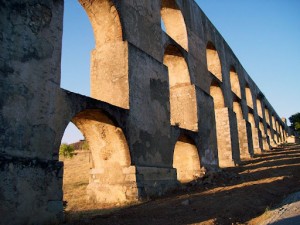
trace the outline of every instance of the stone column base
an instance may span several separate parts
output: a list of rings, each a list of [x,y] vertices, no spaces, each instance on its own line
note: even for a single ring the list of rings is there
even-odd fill
[[[104,173],[102,169],[92,169],[90,173],[91,173],[90,183],[87,188],[88,197],[89,201],[113,204],[117,203],[122,204],[131,202],[135,202],[142,199],[146,199],[150,197],[159,196],[163,195],[164,193],[177,187],[178,185],[176,169],[172,168],[151,167],[132,166],[128,167],[124,167],[122,171],[124,176],[122,181],[115,182],[111,181],[108,183]]]
[[[169,191],[177,187],[178,187],[179,182],[177,180],[177,176],[176,169],[172,168],[152,167],[144,167],[138,166],[136,167],[137,173],[137,182],[139,187],[141,187],[142,192],[140,197],[145,198],[155,196],[160,196]]]
[[[98,203],[104,203],[113,204],[117,203],[122,204],[130,202],[134,202],[139,200],[139,192],[137,183],[137,179],[136,170],[135,166],[131,166],[127,167],[123,167],[122,172],[122,177],[111,177],[110,174],[105,174],[103,169],[90,169],[90,182],[87,189],[88,200]]]
[[[253,144],[254,154],[261,154],[262,152],[262,148],[260,147],[259,138],[259,132],[258,128],[252,128],[252,134]]]
[[[247,128],[247,121],[243,119],[242,120],[238,120],[238,133],[239,137],[240,155],[241,159],[243,160],[252,158],[253,156],[252,151],[253,153],[253,146],[251,145],[249,145],[248,135]]]
[[[227,108],[222,108],[220,109],[216,109],[215,111],[217,138],[218,152],[219,166],[224,168],[227,167],[231,167],[236,165],[240,163],[240,156],[238,138],[237,139],[238,134],[235,113]]]

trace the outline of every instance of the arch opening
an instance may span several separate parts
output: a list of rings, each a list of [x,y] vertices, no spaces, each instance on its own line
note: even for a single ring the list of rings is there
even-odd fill
[[[201,167],[200,162],[200,158],[195,143],[188,137],[184,135],[181,135],[178,140],[175,146],[173,160],[173,167],[176,168],[177,172],[177,180],[182,183],[187,183],[192,181],[200,177],[200,171]]]
[[[236,116],[238,120],[242,120],[243,118],[243,113],[242,108],[240,102],[236,101],[234,101],[233,104],[233,110],[236,114]]]
[[[88,0],[78,0],[87,13],[93,29],[95,40],[95,47],[91,54],[91,68],[90,72],[91,88],[91,97],[111,104],[120,107],[127,109],[129,108],[129,95],[128,72],[128,45],[126,41],[123,41],[122,27],[118,11],[111,0],[94,1]]]
[[[221,88],[218,82],[212,82],[210,89],[210,95],[213,97],[214,103],[215,118],[216,128],[217,141],[218,151],[219,167],[228,167],[233,166],[238,162],[240,157],[239,154],[239,143],[232,141],[232,133],[230,119],[230,113],[228,109],[225,105],[223,93]]]
[[[188,66],[183,56],[177,47],[171,45],[166,48],[164,56],[164,63],[168,68],[169,81],[170,93],[170,111],[171,115],[170,119],[171,125],[175,125],[188,130],[197,131],[198,129],[197,103],[196,98],[196,93],[195,86],[191,84]]]
[[[88,209],[97,209],[97,205],[92,202],[87,202],[87,187],[89,183],[89,175],[91,159],[91,153],[88,144],[83,135],[81,131],[70,121],[65,131],[61,143],[59,158],[64,164],[63,179],[63,200],[66,204],[65,212],[69,213],[73,213],[75,211],[82,211]],[[64,153],[66,154],[64,157]],[[78,204],[83,203],[85,204]]]
[[[257,99],[256,102],[257,108],[257,112],[259,116],[259,117],[263,118],[262,105],[262,103],[260,99]]]
[[[270,116],[269,111],[266,107],[265,109],[265,116],[266,120],[265,118],[267,124],[271,125],[270,124]]]
[[[240,158],[245,159],[251,158],[251,157],[253,154],[253,147],[252,143],[250,143],[249,139],[251,139],[252,135],[250,135],[248,131],[248,127],[246,122],[244,119],[242,106],[240,100],[236,98],[233,102],[233,111],[235,112],[237,120],[238,136],[240,151]]]
[[[78,161],[76,166],[76,159],[74,156],[75,164],[71,173],[66,164],[65,172],[72,174],[74,178],[78,176],[78,174],[85,177],[84,185],[87,177],[88,184],[81,188],[85,190],[86,194],[82,194],[85,199],[88,199],[88,206],[92,208],[98,207],[93,203],[100,203],[100,207],[104,204],[113,206],[115,204],[124,204],[138,200],[138,191],[135,176],[135,167],[131,165],[131,158],[128,145],[122,129],[113,122],[106,113],[101,110],[85,110],[74,116],[71,121],[82,133],[88,145],[89,150],[88,155],[89,162],[88,163],[89,168],[85,168],[84,171],[77,171],[81,168],[81,164],[87,165],[87,159],[80,157],[82,161]],[[89,175],[83,174],[87,172]]]
[[[161,15],[163,22],[163,26],[162,27],[170,37],[174,40],[183,48],[187,51],[188,51],[188,39],[186,25],[182,13],[177,4],[175,0],[162,0],[161,11]]]
[[[265,128],[262,122],[260,120],[259,124],[259,128],[263,136],[267,133],[265,133]]]
[[[248,120],[251,124],[251,125],[254,129],[256,126],[254,116],[252,113],[248,113]]]
[[[92,27],[90,21],[83,8],[78,1],[65,1],[64,11],[63,28],[62,46],[61,69],[61,80],[60,84],[61,88],[72,91],[81,95],[90,96],[90,51],[94,48],[95,44],[95,40]],[[76,14],[78,19],[79,23],[74,23],[74,14]],[[84,36],[82,34],[84,30]]]
[[[274,115],[272,115],[272,127],[273,131],[276,131],[275,120]]]
[[[236,94],[235,95],[241,99],[241,92],[239,78],[237,73],[234,67],[231,67],[230,70],[230,80],[232,92]]]
[[[210,72],[218,79],[221,81],[222,81],[222,73],[221,64],[218,52],[217,51],[213,44],[210,42],[208,42],[206,49],[207,65],[209,73]]]
[[[252,108],[253,110],[253,99],[252,92],[249,86],[247,85],[245,89],[246,95],[246,100],[248,107]]]
[[[223,93],[221,88],[218,84],[214,83],[213,83],[210,88],[210,95],[213,97],[214,101],[214,106],[215,110],[217,109],[221,109],[225,107],[225,105]]]

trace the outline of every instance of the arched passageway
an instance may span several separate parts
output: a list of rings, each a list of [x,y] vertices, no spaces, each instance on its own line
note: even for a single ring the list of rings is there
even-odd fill
[[[257,109],[257,113],[260,118],[263,118],[263,113],[262,109],[263,109],[262,103],[260,99],[257,99],[256,101]]]
[[[170,44],[165,50],[164,59],[164,63],[168,68],[169,81],[170,89],[170,111],[171,115],[170,119],[172,125],[176,125],[182,128],[194,131],[198,131],[198,125],[197,106],[195,86],[191,84],[189,72],[187,64],[183,56],[178,49],[178,48]]]
[[[265,127],[262,121],[259,122],[259,127],[261,134],[262,142],[262,146],[263,150],[270,150],[270,149],[267,136],[267,129],[265,129]]]
[[[95,43],[93,31],[90,21],[83,8],[78,1],[64,1],[64,8],[63,30],[62,43],[61,68],[61,87],[67,90],[86,96],[90,96],[90,56],[91,50],[95,47]],[[74,15],[76,15],[76,19],[81,22],[74,22]],[[70,124],[70,129],[72,126]]]
[[[239,78],[237,73],[234,67],[231,67],[230,70],[230,80],[232,92],[235,93],[236,96],[241,99],[241,92]]]
[[[91,155],[90,161],[89,182],[87,190],[88,199],[93,202],[104,203],[121,203],[138,200],[138,191],[135,178],[135,167],[131,165],[131,158],[126,139],[121,128],[116,125],[109,117],[106,113],[101,110],[86,110],[79,113],[71,119],[72,121],[83,134],[88,144]]]
[[[221,64],[220,60],[219,55],[214,45],[210,42],[208,42],[206,49],[207,65],[209,73],[210,72],[220,81],[222,81],[222,73]]]
[[[262,150],[261,147],[259,135],[259,130],[256,126],[255,119],[253,113],[249,112],[251,113],[248,113],[248,121],[251,125],[252,134],[252,138],[254,153],[256,154],[260,154]]]
[[[179,9],[175,0],[162,0],[161,13],[162,20],[167,34],[174,40],[183,48],[187,51],[188,51],[188,40],[187,31],[185,23],[184,18],[180,9]]]
[[[265,110],[265,119],[267,124],[270,125],[271,124],[270,121],[270,116],[269,111],[266,107]]]
[[[240,157],[238,138],[238,133],[236,129],[236,133],[235,138],[232,138],[232,135],[235,129],[231,126],[229,118],[233,116],[225,105],[223,93],[221,88],[219,85],[218,81],[213,81],[210,87],[210,94],[213,98],[214,102],[215,116],[216,125],[217,141],[218,151],[219,167],[226,167],[233,166],[238,163],[239,163]],[[237,129],[237,127],[234,128]]]
[[[200,177],[200,167],[201,169],[199,154],[194,142],[188,137],[184,135],[181,135],[178,140],[175,146],[174,152],[173,163],[173,167],[176,168],[177,172],[177,180],[181,182],[182,183],[187,183],[192,181]]]
[[[247,85],[245,89],[246,95],[246,100],[248,107],[252,108],[253,110],[253,99],[252,92],[249,86]]]
[[[235,112],[237,120],[238,134],[240,151],[240,155],[241,159],[248,159],[252,157],[253,153],[253,146],[251,141],[248,140],[252,140],[251,128],[243,116],[243,113],[241,105],[240,100],[236,99],[233,103],[233,111]]]
[[[79,129],[78,129],[71,121],[65,130],[61,145],[60,150],[59,160],[63,162],[64,165],[63,170],[63,201],[66,203],[64,211],[68,214],[71,214],[75,211],[93,210],[103,206],[96,205],[91,201],[89,202],[85,200],[88,198],[87,193],[87,187],[89,183],[89,174],[91,166],[91,157],[89,148],[87,143]]]
[[[79,1],[85,10],[89,18],[93,28],[96,46],[92,52],[91,61],[91,97],[107,102],[113,105],[128,109],[129,107],[129,95],[128,72],[128,45],[126,41],[123,41],[123,33],[118,11],[111,0],[94,1],[86,0],[79,0]]]

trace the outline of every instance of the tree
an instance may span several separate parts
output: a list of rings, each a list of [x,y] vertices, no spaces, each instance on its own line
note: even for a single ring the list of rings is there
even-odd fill
[[[73,146],[71,145],[69,145],[64,143],[62,144],[61,144],[59,152],[59,154],[67,158],[72,158],[74,156],[74,152],[75,150]]]
[[[291,125],[292,126],[290,126],[292,130],[299,132],[300,130],[300,113],[295,113],[297,114],[294,114],[290,117],[289,118]]]

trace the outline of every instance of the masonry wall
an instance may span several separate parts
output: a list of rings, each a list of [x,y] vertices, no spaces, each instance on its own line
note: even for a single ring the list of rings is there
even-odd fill
[[[60,88],[60,69],[62,42],[63,0],[14,0],[0,2],[0,39],[1,43],[0,64],[0,179],[1,224],[49,224],[63,221],[62,164],[58,160],[58,151],[63,134],[68,123],[81,113],[91,110],[95,113],[108,116],[111,122],[124,137],[124,141],[128,147],[129,165],[121,171],[123,177],[130,185],[119,182],[126,193],[125,200],[134,201],[151,196],[161,195],[179,186],[176,170],[173,166],[174,148],[182,134],[190,138],[199,155],[199,168],[194,169],[218,170],[221,157],[217,134],[223,132],[215,123],[226,114],[227,120],[223,128],[230,135],[230,139],[226,140],[227,156],[235,162],[225,166],[233,166],[239,162],[240,156],[238,124],[233,108],[234,98],[239,98],[242,108],[242,116],[245,120],[249,142],[253,142],[254,149],[263,147],[259,129],[268,131],[264,137],[274,146],[285,141],[282,133],[287,127],[241,65],[230,48],[216,29],[193,0],[162,0],[101,1],[115,15],[120,17],[117,44],[109,44],[107,48],[99,48],[111,38],[102,36],[101,29],[94,23],[93,27],[98,41],[92,59],[92,98],[76,94]],[[181,88],[185,101],[181,106],[189,106],[194,112],[192,117],[182,117],[178,120],[186,126],[171,122],[170,99],[170,87],[168,66],[164,64],[164,55],[168,45],[177,48],[187,65],[192,91],[185,92],[185,88]],[[168,7],[176,9],[179,25],[186,30],[176,36],[177,29],[165,33],[161,27],[161,11],[168,17]],[[215,117],[214,100],[210,94],[211,81],[218,79],[224,96],[224,112]],[[217,77],[209,71],[206,52],[209,43],[215,47],[222,70]],[[232,65],[237,73],[241,91],[240,96],[235,96],[231,89],[230,72]],[[122,63],[121,69],[117,72],[118,66],[108,59],[114,55],[108,50],[112,45],[114,50],[119,45],[124,47],[118,61]],[[88,0],[79,0],[86,10],[97,10],[98,5]],[[268,114],[263,112],[258,114],[256,99],[260,99],[261,107],[268,110]],[[253,113],[253,119],[250,126],[248,116],[249,112]],[[172,24],[165,24],[170,28],[175,27],[172,20],[166,19]],[[97,199],[95,192],[91,190],[91,196]],[[95,180],[101,175],[94,173]],[[246,87],[251,91],[246,94]],[[117,93],[118,98],[112,98]],[[259,126],[260,121],[264,128]]]

